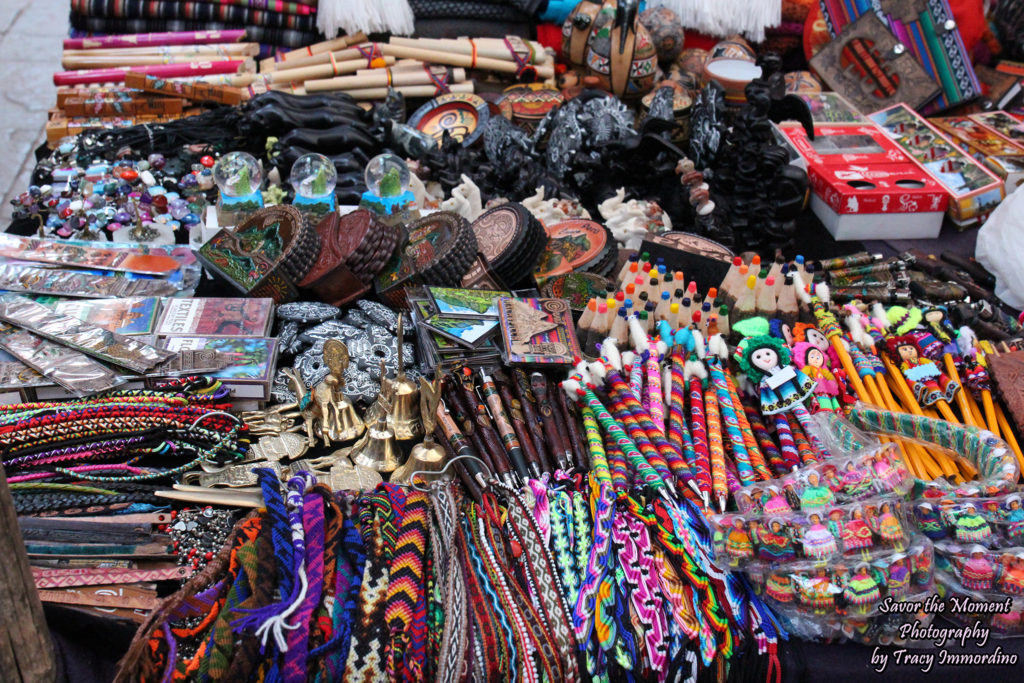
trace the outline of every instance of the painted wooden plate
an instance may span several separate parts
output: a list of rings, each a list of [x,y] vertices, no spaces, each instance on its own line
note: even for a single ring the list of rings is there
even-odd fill
[[[455,139],[466,145],[472,144],[481,136],[490,117],[490,112],[487,102],[476,94],[448,93],[439,96],[420,107],[409,120],[409,125],[431,136],[440,143],[446,131]]]

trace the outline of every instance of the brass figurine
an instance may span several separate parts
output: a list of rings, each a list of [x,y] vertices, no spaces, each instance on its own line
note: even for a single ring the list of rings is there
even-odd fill
[[[320,405],[323,413],[321,431],[332,440],[342,442],[353,440],[361,435],[365,429],[365,424],[344,392],[345,384],[344,373],[350,362],[350,356],[346,345],[341,341],[332,339],[325,342],[323,352],[323,360],[331,372],[317,388],[318,394],[321,386],[325,387],[330,399]]]

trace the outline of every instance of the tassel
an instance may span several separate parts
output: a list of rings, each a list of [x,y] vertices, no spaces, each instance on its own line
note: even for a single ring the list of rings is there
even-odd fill
[[[414,16],[407,0],[320,0],[317,11],[317,27],[328,39],[333,38],[340,32],[349,35],[361,32],[368,33],[390,33],[400,35],[411,35],[414,31]]]
[[[683,26],[711,36],[726,36],[738,33],[742,34],[753,42],[762,42],[765,38],[765,29],[779,25],[782,20],[781,3],[773,0],[649,0],[647,7],[667,7],[677,14]]]

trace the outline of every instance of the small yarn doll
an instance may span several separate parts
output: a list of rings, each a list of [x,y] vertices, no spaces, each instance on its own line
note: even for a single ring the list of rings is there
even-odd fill
[[[917,519],[917,526],[925,536],[934,541],[941,540],[948,537],[947,529],[940,516],[935,510],[931,503],[925,502],[916,505],[915,510],[915,515]]]
[[[1017,494],[1010,494],[1004,501],[1001,511],[1001,515],[1007,525],[1006,533],[1009,540],[1015,544],[1019,544],[1024,536],[1024,509],[1021,504],[1021,496]]]
[[[955,537],[957,541],[963,542],[982,543],[991,538],[993,533],[991,527],[986,519],[976,511],[974,503],[967,503],[962,512],[955,516]]]
[[[893,546],[900,546],[905,540],[901,524],[892,510],[892,504],[888,502],[881,503],[878,517],[875,521],[876,527],[875,531],[881,539],[883,543]]]
[[[769,528],[759,530],[757,534],[758,550],[758,557],[763,560],[776,562],[789,560],[795,558],[796,553],[790,533],[781,520],[774,519],[769,522]]]
[[[941,400],[952,401],[960,387],[958,383],[947,376],[935,362],[923,356],[918,346],[917,339],[911,335],[901,335],[887,339],[887,349],[891,358],[897,364],[916,399],[923,406],[932,405]]]
[[[911,574],[908,564],[907,556],[902,553],[896,553],[892,556],[888,571],[888,576],[886,582],[886,587],[889,595],[896,599],[900,599],[904,597],[909,593]]]
[[[740,367],[753,383],[757,381],[760,395],[762,414],[767,416],[800,408],[806,411],[803,402],[814,394],[814,382],[806,375],[799,373],[790,365],[790,353],[781,340],[765,335],[746,337],[737,349],[737,353]]]
[[[791,512],[792,508],[782,491],[778,486],[772,485],[768,486],[762,498],[762,509],[765,515],[774,515]]]
[[[961,582],[964,587],[971,590],[987,591],[992,589],[995,577],[995,571],[992,565],[985,556],[986,549],[979,545],[975,545],[970,548],[970,558],[964,562],[961,572]]]
[[[834,586],[824,567],[819,567],[814,576],[806,577],[801,577],[799,589],[800,602],[817,614],[825,614],[835,610],[835,594],[841,591]]]
[[[795,594],[792,577],[787,572],[771,572],[766,583],[766,594],[779,602],[785,603],[789,603],[794,600]]]
[[[838,552],[837,544],[834,536],[822,522],[819,513],[809,514],[809,525],[802,535],[802,544],[804,553],[808,558],[819,559],[830,557]]]
[[[745,559],[753,557],[754,553],[752,540],[746,528],[745,520],[741,517],[737,516],[733,518],[731,526],[726,534],[725,541],[726,552],[733,558],[737,560]]]
[[[873,487],[870,470],[862,467],[854,460],[850,460],[845,464],[842,476],[843,492],[852,499],[862,498],[867,494],[873,491]]]
[[[825,508],[835,503],[835,497],[831,489],[822,483],[817,472],[812,471],[807,474],[806,485],[799,497],[801,509],[806,512]]]
[[[800,371],[815,382],[814,397],[809,406],[812,413],[823,411],[839,412],[842,408],[838,399],[840,392],[840,386],[830,369],[826,367],[826,357],[818,348],[807,342],[797,342],[793,348],[793,362]]]
[[[891,492],[899,490],[904,481],[905,473],[894,464],[887,448],[879,451],[872,456],[872,466],[874,470],[876,478],[885,484],[884,488],[886,492]]]
[[[1001,556],[998,569],[998,581],[997,586],[1000,591],[1006,594],[1018,596],[1024,595],[1024,550],[1015,554],[1005,553]]]
[[[929,548],[918,546],[910,550],[910,556],[912,563],[912,578],[915,585],[920,586],[927,586],[931,583],[933,570],[932,563],[932,555]]]
[[[878,581],[874,578],[867,563],[859,564],[844,590],[844,596],[848,603],[851,612],[867,614],[879,600],[881,593]]]
[[[873,533],[871,529],[864,519],[863,511],[858,507],[853,510],[852,517],[843,524],[841,536],[845,552],[868,548],[874,545]]]

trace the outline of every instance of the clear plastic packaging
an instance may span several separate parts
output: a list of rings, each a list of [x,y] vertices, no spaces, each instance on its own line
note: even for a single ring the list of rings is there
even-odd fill
[[[1003,496],[984,498],[963,498],[951,496],[918,500],[912,503],[912,518],[921,532],[935,542],[948,541],[959,544],[976,544],[989,548],[1006,548],[1024,545],[1024,496],[1018,492]]]
[[[867,450],[860,450],[847,457],[836,457],[806,466],[786,476],[746,486],[734,494],[738,509],[744,514],[761,514],[787,510],[782,506],[783,502],[792,510],[811,510],[837,504],[844,504],[881,495],[906,496],[913,487],[914,481],[894,445],[886,444]],[[784,500],[777,498],[781,494]]]
[[[1016,598],[1024,598],[1024,547],[1009,547],[998,549],[992,549],[979,544],[966,544],[947,541],[941,541],[934,544],[936,557],[936,569],[945,572],[962,590],[991,594],[1003,599],[1007,597]]]
[[[924,601],[934,590],[933,577],[934,561],[932,544],[924,537],[915,534],[902,548],[877,548],[849,557],[825,561],[796,561],[777,566],[753,565],[747,570],[766,602],[775,610],[788,612],[791,618],[800,615],[818,622],[813,638],[834,636],[841,626],[822,627],[830,621],[839,622],[844,618],[861,619],[887,614],[901,613],[906,618],[920,617],[923,607],[912,604]],[[909,603],[901,607],[893,607],[898,603]]]
[[[893,496],[882,496],[844,505],[831,505],[805,510],[755,515],[733,513],[713,516],[710,521],[716,558],[721,566],[736,569],[755,563],[780,564],[800,560],[822,561],[852,555],[858,556],[884,548],[903,549],[911,535],[913,527],[908,523],[904,500]]]
[[[943,613],[954,622],[970,626],[977,623],[988,629],[992,637],[1005,638],[1024,635],[1024,597],[1018,594],[1008,594],[1004,592],[972,590],[965,588],[957,576],[947,571],[936,569],[935,574],[936,590],[950,607]],[[1020,571],[1024,574],[1024,560],[1020,560],[1022,567]]]
[[[32,368],[77,396],[84,396],[112,389],[124,383],[112,370],[83,354],[8,324],[0,322],[0,347],[26,365]]]
[[[9,294],[0,296],[0,319],[26,329],[38,335],[58,342],[92,356],[142,374],[174,356],[173,352],[147,345],[135,338],[118,334],[72,317],[54,313],[50,308],[22,296]]]

